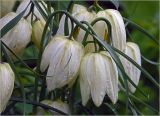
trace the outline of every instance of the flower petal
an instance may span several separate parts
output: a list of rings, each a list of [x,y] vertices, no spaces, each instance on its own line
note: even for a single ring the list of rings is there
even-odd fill
[[[14,73],[8,63],[0,63],[0,114],[3,110],[4,112],[4,110],[6,106],[8,101],[9,101],[11,95],[14,87],[14,83],[15,77]]]

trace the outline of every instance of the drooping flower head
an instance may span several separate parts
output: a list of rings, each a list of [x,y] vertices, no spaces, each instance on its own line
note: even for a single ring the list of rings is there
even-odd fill
[[[70,40],[63,36],[56,36],[54,37],[53,37],[49,44],[46,47],[43,53],[42,57],[41,66],[41,70],[42,72],[45,71],[48,66],[47,76],[46,78],[47,86],[48,90],[53,90],[56,88],[60,88],[71,82],[76,79],[77,73],[78,75],[81,60],[84,54],[84,50],[83,45],[73,40]]]

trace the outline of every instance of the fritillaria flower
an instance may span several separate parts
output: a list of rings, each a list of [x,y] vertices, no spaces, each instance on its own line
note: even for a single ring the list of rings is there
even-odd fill
[[[138,85],[140,77],[141,71],[129,61],[127,59],[120,57],[126,73],[127,73],[127,74],[131,79],[134,83],[136,85]],[[136,44],[132,42],[127,42],[127,45],[125,50],[125,54],[127,55],[132,59],[138,64],[141,66],[141,57],[140,50],[137,44]],[[134,93],[136,89],[129,81],[128,84],[128,85],[131,92]]]
[[[22,52],[22,51],[27,45],[30,42],[31,38],[32,28],[30,24],[31,23],[28,23],[23,17],[13,28],[2,37],[2,41],[15,53],[18,54]],[[17,14],[13,12],[8,13],[7,15],[0,19],[0,25],[1,25],[0,29],[1,29],[9,22],[14,18],[18,15]]]
[[[68,39],[64,36],[56,36],[52,38],[52,39],[46,47],[44,51],[42,56],[41,67],[41,71],[44,72],[47,68],[48,67],[47,75],[46,79],[48,91],[53,90],[56,88],[60,88],[66,85],[75,80],[78,74],[81,60],[84,54],[84,47],[79,43],[73,40],[70,40]]]
[[[106,95],[106,93],[113,103],[117,103],[116,102],[118,98],[118,72],[115,64],[108,52],[104,51],[105,52],[95,53],[89,53],[84,56],[81,63],[80,70],[80,85],[82,100],[82,104],[85,105],[86,105],[90,97],[92,97],[92,99],[95,105],[98,107],[102,104],[104,97]]]
[[[110,22],[112,30],[112,40],[113,46],[120,50],[124,52],[126,45],[126,34],[125,27],[124,23],[123,18],[119,12],[119,11],[112,9],[106,9],[108,10],[100,11],[98,12],[96,16],[96,18],[102,17],[107,19]],[[107,35],[108,35],[108,29],[106,23],[104,21],[100,21],[95,24],[94,28],[98,35],[102,38],[104,38],[105,41],[109,41],[107,40],[109,39]]]

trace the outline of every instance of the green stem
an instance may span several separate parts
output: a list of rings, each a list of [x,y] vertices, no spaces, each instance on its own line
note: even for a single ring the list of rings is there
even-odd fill
[[[32,101],[26,100],[25,102],[26,104],[30,104],[35,106],[39,106],[45,109],[48,109],[54,111],[63,115],[65,115],[67,114],[57,109],[47,105],[34,101]],[[21,99],[16,97],[11,97],[10,101],[23,102],[25,101]]]
[[[103,8],[98,4],[98,0],[95,0],[94,5],[96,9],[97,12],[103,10]]]

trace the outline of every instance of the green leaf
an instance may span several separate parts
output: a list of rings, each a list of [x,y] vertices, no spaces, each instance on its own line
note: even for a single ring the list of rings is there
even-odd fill
[[[29,71],[33,72],[34,76],[35,75],[41,76],[39,74],[34,71],[33,70],[33,69],[28,66],[25,62],[14,53],[3,41],[2,43],[8,50],[10,52],[20,61],[18,62],[21,62]]]
[[[157,110],[151,106],[147,104],[137,97],[131,94],[130,93],[130,97],[135,100],[144,105],[155,112],[158,113],[158,110]]]
[[[48,18],[46,13],[44,11],[39,4],[37,0],[32,0],[33,3],[40,13],[45,20],[47,20],[47,18]]]
[[[27,100],[25,102],[28,104],[30,104],[35,106],[39,106],[45,109],[48,109],[54,111],[63,115],[66,115],[66,113],[64,113],[64,112],[52,107],[38,102]],[[23,102],[25,101],[23,100],[23,99],[15,97],[11,97],[10,101]]]
[[[149,38],[159,45],[159,42],[154,38],[156,37],[154,37],[150,34],[144,29],[140,26],[128,19],[123,17],[124,20],[129,23],[128,26],[130,24],[138,30],[144,34]]]
[[[147,62],[153,65],[160,65],[160,63],[152,61],[146,58],[145,56],[141,55],[141,58]]]
[[[117,0],[110,0],[111,3],[112,1],[112,3],[116,8],[118,11],[119,5],[119,1]]]
[[[105,105],[110,109],[111,109],[114,114],[117,115],[118,115],[118,113],[114,107],[108,103],[102,103]]]
[[[28,3],[28,6],[19,14],[8,23],[0,30],[1,34],[0,33],[0,38],[1,38],[10,30],[18,23],[23,16],[29,5]]]

